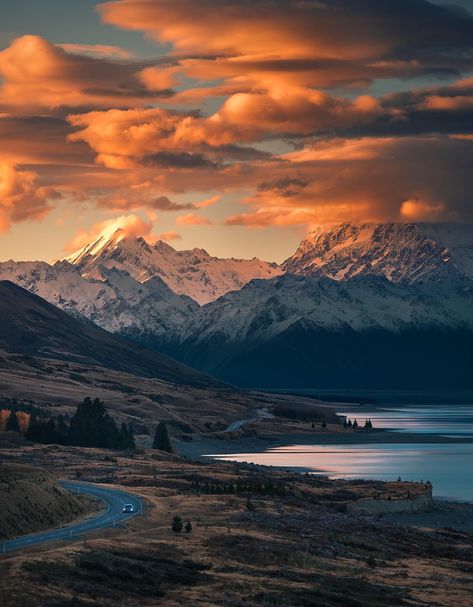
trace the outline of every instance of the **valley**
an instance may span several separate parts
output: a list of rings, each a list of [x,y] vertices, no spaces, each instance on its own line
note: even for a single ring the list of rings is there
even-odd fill
[[[445,605],[445,579],[449,578],[448,593],[459,607],[470,607],[470,504],[432,501],[438,489],[415,475],[412,461],[404,479],[397,479],[407,453],[458,453],[461,460],[470,453],[469,437],[399,431],[394,427],[363,427],[363,417],[377,402],[363,396],[364,386],[414,388],[471,388],[472,307],[473,285],[468,271],[468,247],[454,247],[459,262],[416,230],[406,229],[419,266],[398,277],[389,269],[402,263],[396,253],[407,248],[396,240],[378,251],[376,229],[343,227],[324,235],[310,235],[290,263],[268,269],[255,260],[229,282],[225,260],[213,264],[212,281],[202,268],[205,253],[178,256],[203,286],[203,290],[187,279],[178,287],[157,263],[156,256],[175,257],[163,244],[152,247],[142,239],[127,240],[119,233],[93,243],[74,257],[50,265],[43,262],[3,262],[0,271],[0,402],[7,430],[11,414],[69,428],[77,405],[87,397],[101,399],[117,427],[132,428],[134,447],[106,449],[41,439],[46,444],[30,441],[22,430],[0,432],[0,474],[16,466],[39,477],[97,484],[97,491],[124,491],[143,504],[143,514],[107,528],[84,527],[76,538],[52,533],[56,541],[7,554],[0,560],[0,591],[8,606],[37,607],[37,593],[46,595],[44,607],[90,607],[124,605],[263,605],[382,607]],[[68,517],[51,506],[48,517],[39,509],[27,525],[0,515],[0,530],[6,538],[57,526],[63,521],[77,525],[94,507],[85,500]],[[373,260],[354,271],[339,269],[360,256],[360,245],[373,252]],[[155,445],[158,425],[164,425],[172,453]],[[373,452],[380,461],[390,460],[396,471],[369,470]],[[348,426],[339,415],[353,407],[361,427]],[[320,271],[314,273],[306,255],[310,243]],[[344,388],[362,395],[343,402]],[[188,530],[172,530],[177,515]],[[399,229],[378,230],[389,240]],[[370,271],[380,265],[376,254],[387,261],[382,271]],[[321,260],[320,248],[328,246],[326,265]]]
[[[473,607],[473,17],[472,0],[0,0],[0,607]]]

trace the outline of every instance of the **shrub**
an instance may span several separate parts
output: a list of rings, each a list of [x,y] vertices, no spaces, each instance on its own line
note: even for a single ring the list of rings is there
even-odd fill
[[[172,529],[175,533],[179,533],[182,531],[183,527],[183,522],[180,516],[176,514],[173,518],[172,523]]]

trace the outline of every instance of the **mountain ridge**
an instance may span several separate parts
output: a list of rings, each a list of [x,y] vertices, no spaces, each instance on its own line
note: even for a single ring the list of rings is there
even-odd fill
[[[154,244],[150,244],[142,237],[134,238],[126,236],[122,229],[118,229],[110,237],[102,236],[64,260],[78,268],[84,278],[103,279],[101,268],[115,267],[127,271],[136,281],[143,282],[158,275],[176,294],[190,297],[202,305],[214,300],[227,292],[238,289],[254,278],[269,278],[283,273],[277,264],[262,261],[256,258],[248,260],[230,258],[223,259],[209,255],[206,250],[197,248],[179,251],[163,241],[158,241]]]
[[[39,297],[9,281],[0,281],[0,345],[6,351],[17,354],[90,364],[143,376],[157,378],[168,382],[199,387],[225,387],[222,383],[164,355],[147,349],[135,343],[104,331],[92,323],[81,322]]]
[[[343,280],[359,275],[382,275],[394,282],[414,283],[429,280],[439,280],[455,275],[473,278],[473,225],[457,224],[368,223],[362,224],[352,224],[346,223],[321,227],[309,233],[301,243],[295,253],[281,265],[285,272],[307,276],[324,275],[335,280]]]

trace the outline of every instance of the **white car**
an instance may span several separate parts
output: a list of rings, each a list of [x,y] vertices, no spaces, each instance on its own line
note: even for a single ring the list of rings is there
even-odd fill
[[[134,512],[134,508],[132,504],[125,504],[123,507],[123,513],[132,513]]]

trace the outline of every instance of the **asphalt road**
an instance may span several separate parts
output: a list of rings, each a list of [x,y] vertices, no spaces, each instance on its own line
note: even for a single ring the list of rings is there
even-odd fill
[[[27,547],[48,542],[62,540],[77,540],[84,534],[94,530],[114,527],[141,513],[143,508],[141,500],[135,495],[118,490],[82,482],[60,481],[61,486],[74,493],[84,493],[103,500],[107,506],[98,516],[73,524],[56,529],[23,536],[0,543],[0,554],[11,552]],[[134,508],[134,513],[123,513],[123,504],[132,504]]]

